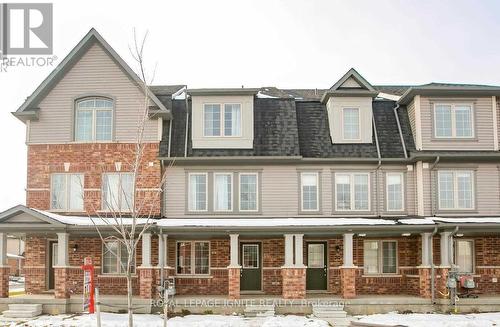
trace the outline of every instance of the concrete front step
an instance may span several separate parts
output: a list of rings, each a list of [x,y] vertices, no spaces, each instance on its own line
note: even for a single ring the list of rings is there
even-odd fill
[[[3,316],[9,318],[32,318],[41,315],[42,311],[40,310],[8,310],[3,312]]]
[[[314,315],[315,316],[319,318],[345,318],[347,317],[347,313],[344,311],[339,311],[335,312],[317,312],[313,313]]]
[[[42,311],[42,304],[8,304],[8,306],[9,310],[22,311],[26,310],[31,311]]]
[[[335,319],[327,318],[323,318],[323,320],[324,320],[331,324],[332,326],[337,327],[348,327],[352,326],[351,323],[351,319],[349,318],[343,318]]]
[[[313,311],[317,310],[326,312],[327,311],[342,311],[344,310],[344,306],[338,305],[334,305],[318,304],[314,304],[312,305],[312,309]]]
[[[250,317],[273,316],[275,315],[275,309],[274,305],[247,305],[244,310],[244,312],[245,316]]]

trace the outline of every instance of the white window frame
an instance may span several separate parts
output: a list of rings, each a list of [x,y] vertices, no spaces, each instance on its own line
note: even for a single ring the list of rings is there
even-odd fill
[[[85,207],[84,195],[85,189],[84,190],[85,174],[83,173],[54,173],[50,175],[50,211],[59,212],[83,212]],[[64,175],[65,179],[64,186],[64,192],[66,196],[65,202],[65,208],[59,209],[52,207],[52,198],[54,190],[53,189],[53,179],[55,175]],[[72,175],[77,175],[81,176],[82,190],[82,200],[83,204],[81,210],[70,209],[70,197],[71,185],[70,181]]]
[[[211,242],[207,240],[180,240],[176,241],[175,248],[175,276],[209,276],[211,273]],[[195,243],[208,243],[208,272],[205,274],[196,274],[195,271],[196,260],[195,255]],[[191,243],[191,257],[190,259],[191,271],[189,274],[185,274],[178,273],[178,243]]]
[[[367,212],[371,211],[371,174],[368,172],[338,172],[334,174],[335,201],[335,210],[343,212]],[[355,199],[354,176],[356,175],[366,175],[368,182],[368,191],[367,189],[368,197],[368,209],[355,209]],[[350,188],[350,209],[338,209],[337,192],[337,176],[342,176],[340,175],[349,176]]]
[[[471,103],[463,103],[449,102],[451,103],[443,102],[433,103],[433,127],[434,129],[433,134],[434,138],[439,139],[475,139],[475,132],[474,109],[474,105]],[[437,130],[436,107],[438,106],[451,106],[451,126],[452,136],[437,136]],[[456,106],[466,106],[470,107],[471,123],[471,136],[457,136],[456,123]]]
[[[259,244],[255,244],[251,243],[253,244],[242,244],[242,256],[241,260],[242,268],[249,269],[259,269],[260,267],[260,248]],[[245,266],[244,262],[244,258],[245,248],[257,248],[257,252],[256,250],[257,256],[257,266],[255,267],[251,267]]]
[[[449,210],[475,210],[476,203],[475,198],[475,172],[472,170],[438,170],[437,175],[438,190],[437,191],[438,199],[437,199],[439,211],[440,210],[444,211]],[[471,177],[471,202],[472,206],[470,208],[460,207],[458,205],[459,201],[458,200],[458,192],[457,173],[465,173],[463,172],[470,173]],[[452,173],[453,177],[453,202],[454,206],[451,208],[442,208],[440,199],[441,193],[441,187],[440,174],[443,173]]]
[[[104,143],[112,142],[114,137],[114,108],[115,104],[114,100],[106,97],[86,97],[75,100],[75,111],[74,115],[75,119],[74,128],[74,141],[76,142],[87,143],[91,142]],[[92,136],[90,140],[78,140],[77,137],[78,115],[78,111],[87,111],[92,112]],[[97,133],[96,120],[98,111],[111,111],[111,135],[109,140],[97,140],[96,137]],[[78,105],[81,102],[87,101],[88,100],[103,100],[110,101],[113,106],[110,108],[79,108]]]
[[[356,107],[343,107],[342,110],[341,118],[342,128],[342,139],[346,141],[360,141],[361,139],[361,113],[360,108]],[[357,110],[358,114],[358,138],[346,138],[345,135],[345,127],[344,114],[346,109],[349,110]]]
[[[213,175],[213,211],[216,212],[233,212],[234,208],[234,182],[233,173],[231,172],[215,172]],[[217,188],[216,177],[220,175],[228,175],[230,176],[231,186],[230,190],[231,192],[231,196],[229,205],[230,209],[226,210],[221,209],[217,209],[217,195],[216,197],[217,192]]]
[[[455,239],[454,249],[454,262],[459,268],[459,272],[468,274],[466,273],[474,274],[475,272],[476,259],[475,256],[475,243],[474,239],[470,239],[466,238],[465,239],[459,238],[461,239]],[[459,251],[458,243],[461,242],[470,242],[472,247],[471,251],[472,269],[470,272],[460,271],[460,267],[457,262],[458,260],[458,249]]]
[[[102,242],[102,252],[101,265],[102,269],[101,273],[104,275],[125,275],[127,271],[121,272],[121,259],[122,243],[116,240],[106,240]],[[116,253],[116,261],[117,272],[105,272],[104,258],[106,249],[106,244],[104,244],[109,242],[116,242],[118,245],[117,249],[118,253]],[[132,274],[136,274],[137,260],[137,251],[135,251],[134,256],[134,264],[135,264],[132,270]]]
[[[405,182],[404,180],[405,174],[401,172],[387,172],[386,175],[386,210],[388,211],[397,212],[401,212],[405,210]],[[401,180],[401,201],[402,205],[400,209],[390,209],[389,202],[389,176],[391,175],[396,175],[400,176]]]
[[[243,130],[242,119],[243,111],[243,107],[241,103],[234,102],[220,103],[214,103],[206,102],[208,103],[203,103],[202,122],[203,137],[208,138],[212,138],[216,137],[217,138],[221,137],[228,138],[237,138],[242,137]],[[219,117],[220,121],[220,130],[219,135],[205,135],[205,110],[207,105],[220,105],[220,113]],[[239,105],[240,109],[240,117],[239,122],[240,130],[238,135],[225,135],[225,105]]]
[[[300,175],[300,184],[301,204],[300,202],[302,212],[316,212],[320,211],[320,207],[319,198],[320,194],[319,179],[319,172],[301,172]],[[302,177],[305,175],[314,175],[316,180],[316,201],[317,207],[314,209],[305,209],[304,206],[304,194]]]
[[[250,172],[240,172],[238,178],[238,189],[239,195],[238,193],[239,201],[239,206],[238,210],[241,212],[258,212],[259,210],[259,175],[258,173]],[[256,182],[256,209],[249,210],[247,209],[245,210],[241,209],[241,181],[241,177],[243,176],[255,176]]]
[[[364,252],[366,247],[365,246],[366,242],[378,242],[377,257],[377,273],[367,273],[365,264],[363,264],[363,273],[366,275],[397,275],[399,270],[398,246],[398,240],[387,239],[389,240],[364,240],[363,249],[363,263],[365,259],[365,254]],[[395,256],[396,262],[395,266],[396,270],[394,273],[383,273],[383,243],[395,243]]]
[[[132,172],[106,172],[101,175],[101,211],[106,212],[116,211],[125,212],[131,212],[135,209],[135,205],[136,195],[134,189],[135,180],[132,181],[132,195],[131,204],[132,208],[126,209],[121,209],[122,201],[122,197],[124,196],[121,191],[122,175],[130,175],[134,176]],[[106,207],[104,198],[105,194],[104,187],[105,187],[104,182],[104,175],[119,175],[119,181],[118,208],[108,208]]]
[[[188,174],[188,189],[187,200],[188,204],[187,208],[189,212],[207,212],[208,210],[208,173],[204,172],[191,172],[189,173]],[[205,176],[205,209],[201,210],[191,209],[191,196],[190,198],[191,190],[191,183],[190,183],[192,175],[201,175]]]

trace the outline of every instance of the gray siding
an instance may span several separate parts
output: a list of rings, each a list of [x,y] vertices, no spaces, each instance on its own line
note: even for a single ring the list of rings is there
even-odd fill
[[[287,165],[243,166],[224,166],[210,167],[205,171],[235,171],[252,170],[261,172],[260,212],[252,215],[260,217],[268,217],[321,216],[325,217],[340,216],[349,216],[356,217],[369,215],[374,216],[378,213],[376,207],[378,205],[380,215],[415,214],[414,171],[407,171],[406,165],[383,165],[379,173],[378,186],[376,185],[375,170],[377,165],[361,165],[354,167],[350,165]],[[334,173],[339,171],[346,172],[366,171],[371,173],[371,212],[334,212]],[[178,166],[167,169],[167,181],[164,194],[164,214],[168,217],[196,217],[215,216],[212,214],[194,214],[186,212],[186,192],[188,191],[186,175],[189,171],[200,171],[200,166],[182,167]],[[310,213],[304,214],[300,213],[299,172],[304,170],[320,172],[321,207],[319,213]],[[399,213],[385,211],[385,171],[394,171],[403,172],[406,177],[405,184],[406,208],[405,212]],[[375,195],[378,188],[379,199],[377,204]],[[229,216],[225,212],[223,216]]]
[[[494,150],[492,101],[491,97],[469,98],[450,98],[436,97],[432,98],[426,97],[421,97],[420,103],[421,119],[421,124],[422,146],[423,150]],[[442,140],[433,138],[433,104],[437,102],[448,102],[446,101],[457,102],[473,102],[474,131],[475,137],[472,139],[462,140],[464,139]]]
[[[416,139],[416,132],[415,113],[415,103],[412,101],[409,105],[408,103],[407,109],[409,120],[412,132],[413,138],[415,141]]]
[[[133,142],[136,138],[136,132],[139,118],[144,107],[144,97],[141,91],[111,58],[100,45],[94,44],[82,58],[77,62],[40,103],[40,115],[38,121],[33,121],[29,124],[30,128],[28,143],[65,143],[73,141],[73,118],[74,102],[76,98],[91,95],[106,95],[115,99],[115,142]],[[158,123],[156,119],[147,121],[145,128],[145,140],[149,142],[158,141]]]
[[[488,163],[466,164],[458,163],[454,164],[450,163],[438,164],[432,171],[429,169],[424,169],[424,203],[425,215],[454,216],[477,216],[500,215],[500,180],[499,165],[494,163]],[[474,180],[475,196],[475,210],[452,211],[440,211],[438,208],[437,171],[442,170],[465,169],[474,171],[475,181]]]

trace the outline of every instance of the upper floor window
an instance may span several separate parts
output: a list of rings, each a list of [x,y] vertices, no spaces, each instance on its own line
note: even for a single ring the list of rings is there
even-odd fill
[[[439,209],[451,210],[470,209],[474,209],[474,202],[473,171],[462,170],[464,171],[438,171],[438,185]]]
[[[208,186],[207,175],[206,173],[190,173],[188,179],[189,177],[188,207],[190,211],[207,211],[207,190]]]
[[[112,141],[113,119],[113,101],[105,98],[87,98],[76,101],[75,122],[75,141]]]
[[[239,188],[240,196],[239,201],[240,211],[258,211],[258,177],[257,173],[239,173]]]
[[[343,122],[343,140],[356,140],[360,139],[360,121],[359,108],[343,108],[343,116],[342,114]]]
[[[387,208],[388,211],[400,211],[404,210],[404,196],[403,173],[386,173],[386,186]]]
[[[390,241],[368,240],[364,242],[364,270],[366,274],[395,274],[397,271],[397,241]]]
[[[102,191],[102,209],[108,211],[131,211],[134,207],[134,180],[133,173],[123,173],[107,173],[103,174]]]
[[[336,173],[335,176],[336,209],[336,210],[341,211],[353,210],[360,211],[369,211],[369,173]]]
[[[203,114],[204,124],[204,136],[241,136],[241,104],[204,104],[204,110]]]
[[[469,138],[473,137],[473,120],[472,105],[468,104],[435,104],[434,109],[434,133],[436,138]]]
[[[232,182],[232,177],[233,177],[231,173],[214,173],[214,211],[232,211],[232,189],[233,191]]]
[[[300,176],[301,186],[301,211],[319,211],[319,193],[318,189],[319,179],[319,174],[316,172],[302,172]]]
[[[60,174],[52,174],[51,179],[51,210],[78,211],[83,211],[83,199],[84,195],[83,192],[84,174],[76,174],[62,173]]]

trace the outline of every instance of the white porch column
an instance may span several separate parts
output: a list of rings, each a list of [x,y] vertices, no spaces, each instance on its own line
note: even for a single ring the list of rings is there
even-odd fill
[[[167,248],[168,240],[168,235],[166,234],[159,234],[158,237],[158,266],[160,267],[164,267],[168,266],[167,262],[168,254],[168,246]]]
[[[346,233],[344,234],[343,235],[343,263],[342,267],[346,268],[350,268],[355,267],[353,261],[353,233]]]
[[[230,234],[230,263],[229,267],[232,268],[240,268],[240,266],[238,260],[239,254],[238,256],[239,250],[239,241],[238,243],[239,234]]]
[[[57,233],[58,238],[57,253],[57,266],[62,267],[68,267],[69,265],[69,234],[67,233]]]
[[[303,234],[295,234],[295,266],[298,267],[304,267],[303,260]]]
[[[287,267],[292,267],[294,266],[293,261],[294,256],[293,247],[293,234],[286,234],[284,235],[285,239],[285,261],[284,266]]]
[[[151,233],[144,233],[142,236],[142,262],[141,267],[151,267]]]
[[[1,234],[0,232],[0,267],[7,266],[7,234],[2,232]]]
[[[422,245],[421,249],[422,253],[421,262],[421,267],[430,267],[432,262],[431,252],[430,251],[432,248],[432,233],[428,232],[426,233],[421,233],[421,239]]]
[[[446,266],[451,266],[451,259],[449,255],[451,249],[450,248],[450,238],[451,232],[441,232],[440,249],[441,261],[440,265],[443,266],[448,267]]]

